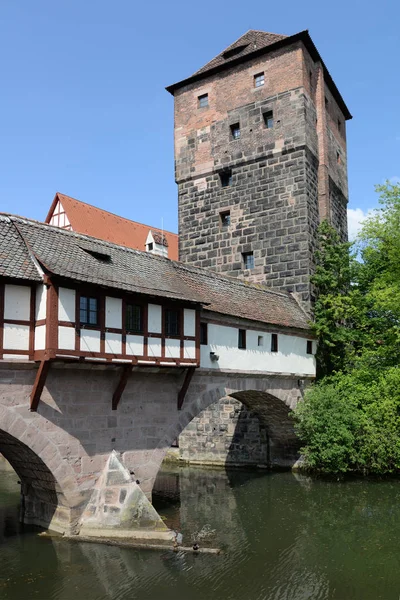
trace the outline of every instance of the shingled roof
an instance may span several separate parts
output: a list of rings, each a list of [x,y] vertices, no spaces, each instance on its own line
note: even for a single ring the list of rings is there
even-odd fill
[[[60,201],[71,225],[73,231],[99,238],[120,245],[140,250],[145,250],[146,240],[149,231],[161,237],[163,232],[166,243],[164,245],[168,247],[168,258],[178,260],[178,234],[169,232],[127,219],[58,192],[56,194],[45,221],[49,223],[57,202]]]
[[[183,300],[203,305],[206,310],[270,324],[305,330],[309,329],[307,317],[291,295],[283,292],[276,292],[263,287],[245,283],[233,278],[215,274],[207,270],[189,266],[149,253],[128,248],[46,224],[10,215],[3,215],[0,219],[0,274],[7,277],[40,281],[39,272],[35,265],[35,259],[48,274],[80,282],[152,296]]]

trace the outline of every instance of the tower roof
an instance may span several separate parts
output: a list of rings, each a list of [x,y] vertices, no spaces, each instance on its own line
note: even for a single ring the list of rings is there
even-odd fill
[[[167,91],[174,95],[175,91],[189,84],[199,81],[224,70],[265,54],[296,43],[301,41],[307,49],[314,62],[320,62],[323,68],[325,81],[342,112],[347,120],[353,118],[343,99],[307,30],[302,31],[291,36],[276,34],[255,30],[249,30],[242,36],[191,76],[181,81],[166,87]]]

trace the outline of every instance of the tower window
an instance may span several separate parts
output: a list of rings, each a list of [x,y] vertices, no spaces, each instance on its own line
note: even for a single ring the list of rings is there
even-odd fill
[[[143,331],[142,307],[138,305],[128,304],[126,306],[126,330],[132,332],[138,333],[142,333]]]
[[[271,352],[278,352],[278,335],[274,333],[272,334],[271,335]]]
[[[263,117],[264,123],[266,128],[270,129],[273,128],[274,124],[273,115],[273,111],[270,111],[263,113]]]
[[[328,103],[329,105],[328,100],[325,96],[325,108],[328,109]]]
[[[232,171],[230,170],[228,171],[224,171],[220,173],[220,178],[222,188],[223,187],[227,187],[232,185]]]
[[[253,252],[242,253],[244,269],[253,269],[254,267],[254,257]]]
[[[96,298],[91,297],[81,296],[80,299],[80,323],[82,324],[97,325],[98,321],[98,302]]]
[[[200,344],[203,345],[208,345],[208,324],[206,323],[200,323]]]
[[[258,337],[258,346],[261,347],[264,345],[264,337],[260,335]]]
[[[341,157],[339,152],[336,153],[337,163],[340,164],[341,164]]]
[[[307,340],[307,349],[306,347],[307,354],[312,355],[313,353],[313,342],[311,340]]]
[[[338,119],[337,124],[339,133],[341,130],[341,121]]]
[[[311,85],[312,83],[312,72],[313,71],[309,70],[309,79]]]
[[[198,97],[198,107],[201,108],[208,107],[209,104],[208,99],[208,94],[204,94]]]
[[[231,222],[230,211],[225,211],[220,213],[220,224],[221,228],[226,228],[230,226]]]
[[[235,123],[230,126],[232,138],[235,139],[235,140],[240,138],[241,136],[240,125],[239,123]]]
[[[246,330],[242,329],[239,329],[238,332],[238,348],[241,349],[246,349]]]
[[[173,309],[165,309],[165,335],[178,336],[179,332],[180,311]]]
[[[254,75],[254,85],[256,88],[259,87],[263,86],[265,81],[264,74],[264,72]]]

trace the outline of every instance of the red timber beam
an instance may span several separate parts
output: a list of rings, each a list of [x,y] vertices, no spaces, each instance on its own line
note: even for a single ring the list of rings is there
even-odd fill
[[[185,378],[182,386],[178,394],[177,406],[178,410],[181,410],[183,405],[186,394],[195,371],[195,367],[189,367],[186,372]]]
[[[125,365],[122,369],[118,385],[117,386],[113,395],[112,402],[112,410],[117,410],[118,405],[120,401],[122,395],[132,371],[134,365]]]
[[[50,360],[42,360],[40,363],[30,397],[30,411],[35,412],[37,411],[38,406],[43,389],[46,381],[50,366]]]

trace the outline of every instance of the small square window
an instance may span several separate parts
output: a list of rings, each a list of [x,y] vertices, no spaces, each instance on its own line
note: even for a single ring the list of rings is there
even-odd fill
[[[272,334],[271,335],[271,352],[278,352],[278,335],[274,333]]]
[[[200,323],[200,344],[203,345],[208,345],[208,324],[206,323]]]
[[[238,332],[238,348],[241,349],[246,349],[246,330],[242,329],[239,329]]]
[[[258,346],[261,347],[264,345],[264,337],[260,335],[258,337]]]
[[[253,252],[242,253],[243,263],[244,269],[253,269],[254,267],[254,257]]]
[[[256,87],[260,87],[264,85],[265,80],[264,76],[264,72],[257,74],[254,77],[254,86]]]
[[[204,94],[198,97],[198,107],[201,108],[208,107],[209,103],[208,102],[208,94]]]
[[[240,139],[241,136],[240,125],[239,123],[236,123],[230,126],[232,138],[236,140],[236,139]]]
[[[227,187],[232,185],[232,171],[228,170],[230,171],[224,171],[220,173],[220,178],[222,188],[223,187]]]
[[[313,342],[311,340],[307,340],[307,354],[312,355],[313,353]]]
[[[270,129],[274,127],[273,112],[274,111],[269,111],[264,113],[263,112],[263,117],[264,123],[266,128]]]
[[[230,211],[225,211],[220,213],[220,224],[221,228],[226,228],[230,226],[231,222]]]
[[[180,311],[175,309],[165,309],[165,335],[179,336],[180,328]]]

